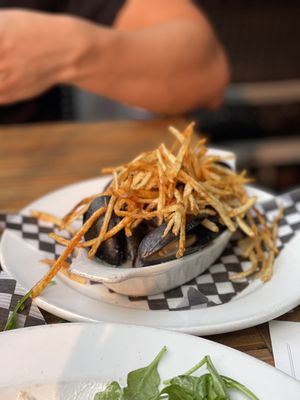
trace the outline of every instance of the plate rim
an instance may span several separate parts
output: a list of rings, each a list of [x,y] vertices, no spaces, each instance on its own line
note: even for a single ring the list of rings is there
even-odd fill
[[[298,297],[285,303],[280,302],[277,308],[271,307],[267,313],[261,308],[259,315],[253,315],[253,312],[248,315],[233,319],[226,320],[222,322],[216,321],[207,325],[199,325],[199,321],[193,323],[194,316],[201,311],[205,316],[205,309],[197,310],[175,311],[155,310],[147,311],[145,310],[127,309],[126,314],[130,314],[127,321],[121,320],[122,323],[130,323],[140,325],[151,326],[199,335],[210,335],[235,331],[257,325],[275,318],[299,304],[300,298],[300,292]],[[116,322],[116,317],[125,309],[123,307],[102,302],[98,300],[88,299],[89,302],[97,302],[99,313],[95,319],[90,312],[81,313],[76,310],[76,304],[72,310],[62,304],[59,306],[53,303],[47,294],[44,293],[35,300],[38,306],[53,314],[65,319],[72,321],[91,321]],[[110,177],[107,176],[103,177],[97,177],[64,186],[45,195],[35,200],[20,211],[20,213],[26,214],[30,208],[34,207],[35,203],[40,202],[49,201],[48,197],[55,196],[71,189],[77,190],[83,185],[93,185],[97,183],[103,184]],[[161,317],[172,314],[171,320],[178,318],[178,314],[182,316],[182,324],[178,325],[169,321],[166,325],[157,324],[144,318],[146,314],[152,313],[153,319],[157,316]],[[1,241],[0,256],[0,261],[5,271],[10,272],[10,267],[6,265],[5,252],[5,245],[9,231],[5,230]],[[215,309],[226,311],[231,308],[235,301],[208,309],[214,314],[218,314]],[[82,297],[88,298],[74,289],[69,288],[77,298],[76,301]],[[112,311],[116,314],[112,318],[102,315]],[[267,282],[263,287],[269,287]],[[255,190],[261,192],[260,188]]]
[[[55,339],[58,343],[66,337],[63,333],[70,333],[70,330],[76,332],[81,329],[85,328],[91,331],[101,331],[106,326],[112,327],[115,330],[125,329],[128,333],[131,329],[141,331],[141,334],[146,331],[150,334],[154,332],[165,337],[172,337],[179,341],[189,341],[190,343],[194,342],[196,347],[202,348],[211,347],[216,350],[217,353],[224,353],[223,357],[230,358],[230,354],[234,354],[243,361],[245,365],[251,361],[250,370],[254,364],[254,366],[259,366],[261,371],[269,371],[274,377],[279,376],[287,382],[288,382],[296,388],[298,386],[300,392],[300,382],[299,382],[286,373],[248,354],[220,343],[205,338],[192,336],[185,333],[172,331],[154,327],[150,327],[137,325],[108,322],[85,323],[79,322],[75,323],[54,324],[39,326],[27,327],[11,331],[1,332],[0,337],[0,343],[7,340],[12,341],[17,337],[23,336],[31,332],[37,333],[38,335],[43,336],[43,332],[51,330]],[[0,378],[0,392],[15,385],[9,386],[1,381],[1,376]],[[13,348],[16,353],[18,353],[18,347],[14,346]],[[32,343],[34,343],[34,335],[31,335],[32,339]],[[27,385],[25,379],[21,384]],[[0,366],[3,361],[0,359]],[[112,377],[112,379],[116,379],[116,377]],[[255,391],[255,387],[251,389]],[[4,358],[3,363],[6,363]],[[54,383],[60,380],[53,382]]]

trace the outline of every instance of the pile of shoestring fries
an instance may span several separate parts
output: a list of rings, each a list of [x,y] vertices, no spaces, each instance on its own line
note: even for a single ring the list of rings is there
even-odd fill
[[[144,152],[127,164],[111,168],[105,168],[102,172],[112,174],[112,181],[103,193],[98,193],[82,200],[62,219],[56,219],[43,213],[33,213],[36,217],[53,222],[60,229],[71,229],[73,222],[83,216],[94,199],[100,196],[110,196],[107,207],[100,207],[72,236],[70,240],[55,233],[50,234],[53,239],[67,247],[62,255],[55,261],[47,275],[37,284],[33,291],[33,297],[37,296],[55,275],[75,248],[89,248],[88,256],[92,259],[100,245],[123,229],[128,237],[134,234],[134,229],[143,221],[156,221],[157,225],[167,223],[163,236],[172,231],[178,238],[177,258],[184,256],[186,240],[186,225],[187,217],[194,216],[201,217],[203,226],[214,232],[218,232],[220,227],[214,222],[217,218],[232,233],[240,229],[246,236],[239,241],[240,253],[252,263],[248,270],[231,276],[234,281],[255,274],[264,281],[271,279],[274,259],[278,251],[276,244],[277,231],[280,212],[270,225],[255,206],[256,198],[248,195],[245,184],[251,181],[244,171],[237,173],[224,164],[228,160],[216,155],[209,155],[203,137],[196,142],[192,141],[194,124],[190,123],[182,133],[173,127],[168,128],[176,140],[169,150],[163,143],[154,151]],[[103,222],[98,237],[84,242],[84,235],[98,218],[103,215]],[[109,230],[109,223],[113,213],[120,218],[120,222]]]

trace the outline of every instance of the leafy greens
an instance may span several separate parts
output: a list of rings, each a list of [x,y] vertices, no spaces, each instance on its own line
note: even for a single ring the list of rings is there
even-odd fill
[[[17,324],[17,313],[23,311],[25,307],[25,304],[27,300],[32,294],[32,290],[31,290],[25,294],[17,303],[13,311],[10,315],[8,319],[4,328],[4,331],[15,329]]]
[[[229,390],[235,390],[245,395],[245,399],[255,400],[259,400],[250,390],[240,383],[228,377],[220,375],[213,364],[210,356],[206,356],[190,370],[183,374],[164,382],[164,387],[160,390],[160,377],[157,368],[160,361],[167,350],[165,346],[148,366],[129,372],[127,379],[127,385],[123,390],[120,386],[118,382],[114,381],[107,386],[103,391],[99,392],[95,395],[94,400],[230,400]],[[208,373],[198,376],[191,375],[204,365],[206,365]]]

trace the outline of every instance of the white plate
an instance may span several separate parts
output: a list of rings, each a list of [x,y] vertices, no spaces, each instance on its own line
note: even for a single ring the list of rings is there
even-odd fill
[[[33,328],[27,328],[0,334],[0,399],[5,400],[15,400],[19,389],[29,387],[29,391],[38,400],[93,400],[93,394],[104,384],[117,379],[123,386],[128,372],[146,365],[151,361],[164,345],[169,349],[159,365],[159,372],[163,381],[184,372],[196,364],[204,355],[209,354],[219,372],[243,383],[262,400],[300,400],[300,383],[272,367],[245,354],[213,342],[188,335],[142,327],[104,323],[106,324],[64,324]],[[235,393],[231,398],[235,400],[245,400],[244,396]]]
[[[46,288],[40,297],[36,299],[37,305],[51,313],[71,321],[96,321],[117,322],[165,328],[200,335],[205,335],[221,333],[247,328],[272,319],[288,311],[300,303],[300,278],[299,257],[300,235],[297,235],[281,253],[276,261],[274,275],[269,283],[263,284],[259,281],[255,281],[244,291],[230,302],[222,305],[208,308],[182,311],[155,311],[132,309],[105,303],[88,297],[77,292],[58,277],[56,285]],[[40,264],[43,254],[35,249],[10,231],[5,231],[1,243],[1,263],[6,271],[16,278],[24,288],[29,289],[46,273],[47,267]],[[96,178],[62,188],[41,198],[21,211],[28,214],[33,209],[51,213],[62,217],[77,201],[100,190],[109,178]],[[269,199],[271,195],[259,190],[251,189],[253,194],[257,195],[261,201]],[[284,261],[287,254],[289,262]]]

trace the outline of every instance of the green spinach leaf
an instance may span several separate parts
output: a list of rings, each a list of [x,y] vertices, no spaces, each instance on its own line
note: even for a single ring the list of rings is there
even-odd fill
[[[174,378],[170,380],[170,386],[176,386],[181,388],[187,393],[194,396],[197,390],[197,387],[199,378],[191,376],[182,375]]]
[[[222,376],[222,378],[228,388],[237,390],[238,391],[244,394],[251,400],[259,400],[257,396],[245,386],[242,384],[236,381],[231,378],[224,376]]]
[[[122,400],[123,398],[123,391],[120,386],[118,382],[114,381],[113,381],[106,387],[104,391],[100,392],[99,392],[94,396],[94,400]]]
[[[127,386],[124,390],[124,400],[153,400],[158,399],[159,391],[160,377],[158,373],[157,368],[159,362],[166,351],[166,347],[163,347],[162,349],[152,362],[146,367],[138,369],[129,373],[127,377]]]
[[[105,388],[105,390],[96,394],[93,400],[231,400],[226,389],[233,389],[243,393],[249,400],[259,400],[248,388],[236,381],[228,377],[219,375],[209,356],[205,356],[202,360],[184,374],[175,377],[165,382],[165,387],[159,392],[160,378],[157,370],[158,364],[166,351],[166,347],[164,347],[151,363],[147,366],[128,373],[127,379],[127,387],[123,390],[117,382],[113,382]],[[196,371],[205,364],[209,372],[199,377],[191,375]]]
[[[164,395],[167,395],[166,399],[171,400],[195,400],[194,395],[188,391],[183,388],[182,386],[175,384],[171,384],[163,389],[160,394],[159,398],[164,399]]]
[[[207,399],[211,377],[208,373],[199,377],[190,376],[184,375],[178,376],[174,378],[170,381],[171,385],[175,385],[179,386],[186,391],[187,394],[193,395],[193,400],[205,400]]]
[[[212,388],[219,397],[220,400],[230,400],[230,398],[227,391],[226,385],[222,378],[217,371],[213,364],[211,359],[209,355],[208,355],[204,358],[206,358],[206,362],[207,368],[210,373],[212,380]]]

